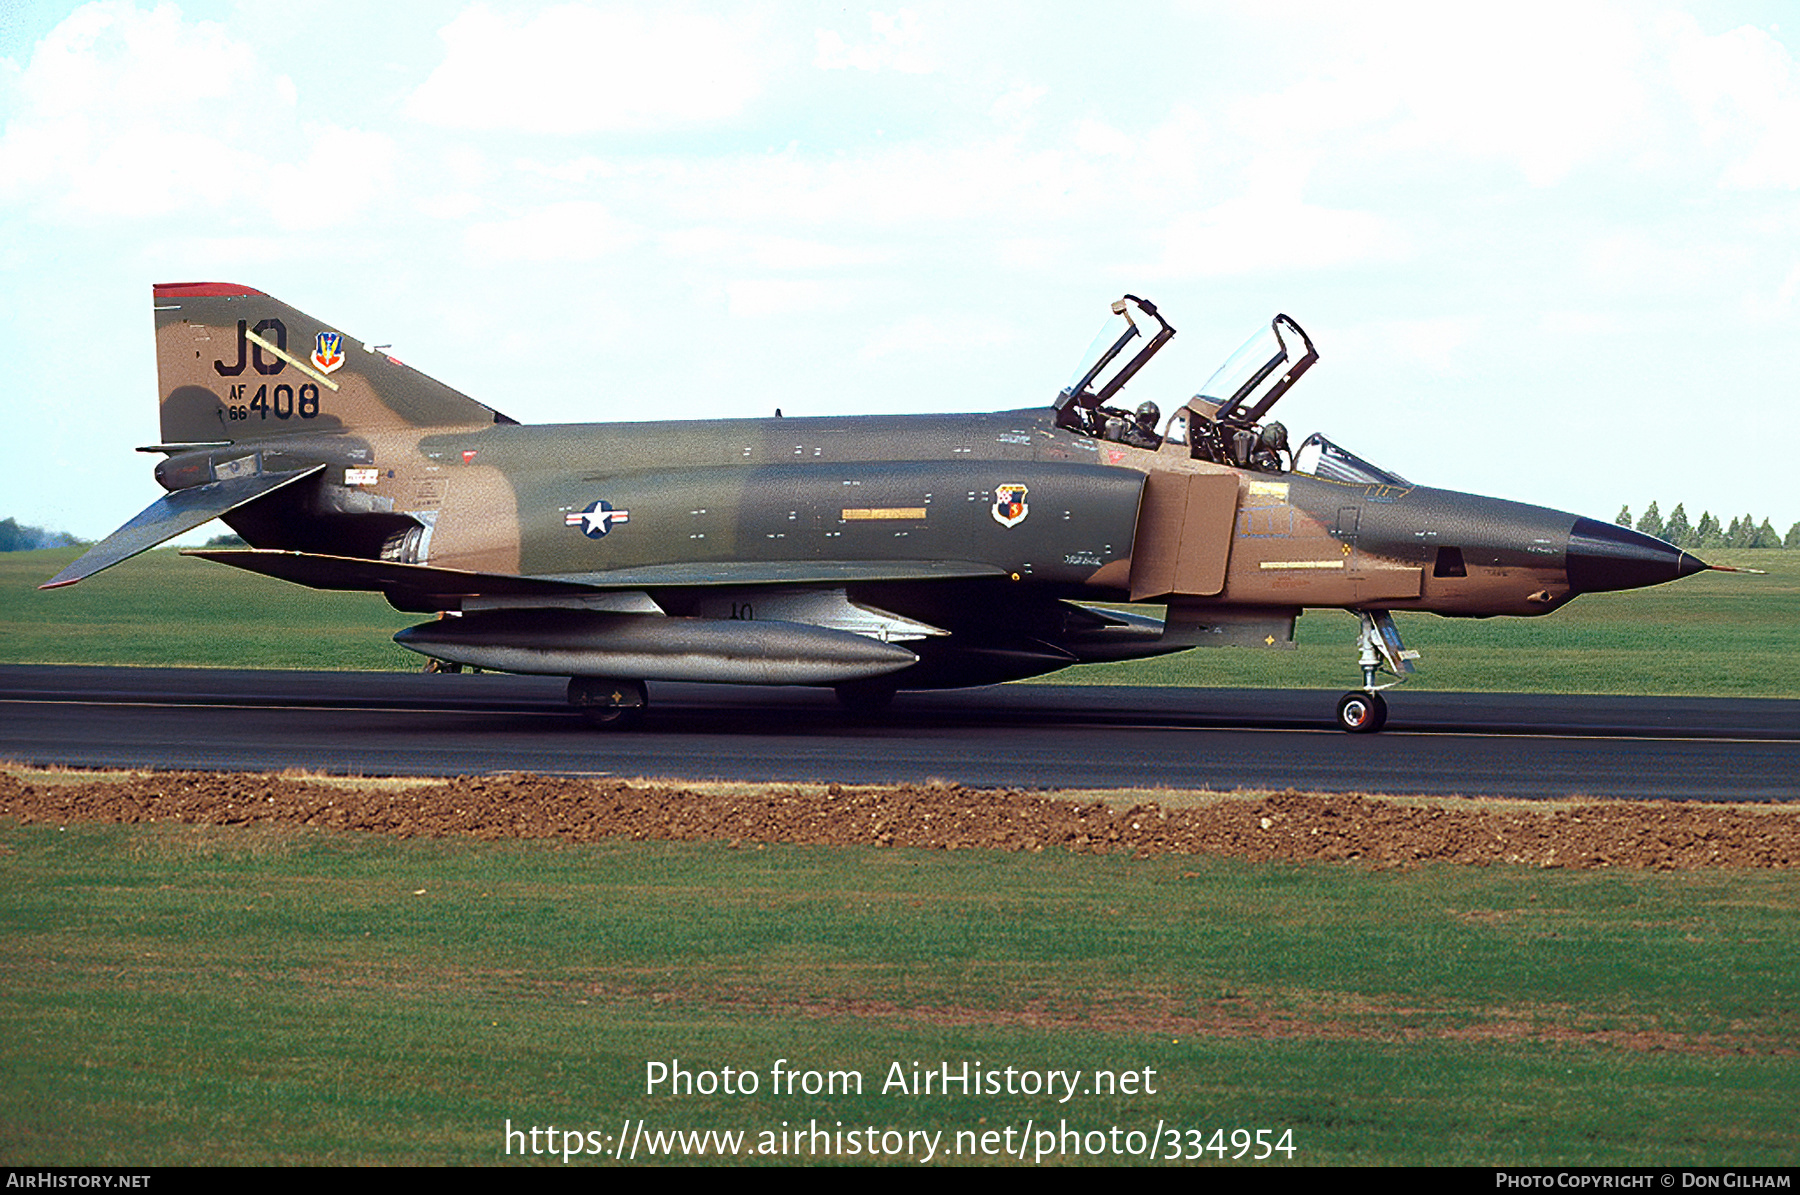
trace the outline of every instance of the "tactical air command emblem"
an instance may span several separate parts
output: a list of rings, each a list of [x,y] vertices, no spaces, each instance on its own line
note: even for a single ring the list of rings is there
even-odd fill
[[[317,334],[315,348],[312,354],[312,362],[322,373],[329,374],[341,368],[344,363],[341,333],[322,331]]]
[[[1020,483],[997,486],[995,500],[991,508],[992,517],[1001,525],[1010,528],[1025,520],[1030,510],[1026,499],[1028,487]]]
[[[608,501],[596,501],[581,511],[566,513],[565,522],[566,526],[579,527],[586,536],[593,539],[603,538],[614,525],[627,522],[629,518],[629,511],[615,509]]]

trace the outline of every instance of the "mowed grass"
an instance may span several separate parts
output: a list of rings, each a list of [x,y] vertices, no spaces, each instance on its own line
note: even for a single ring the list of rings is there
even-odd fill
[[[627,1118],[665,1128],[765,1131],[796,1125],[956,1130],[1179,1128],[1181,1150],[1221,1129],[1291,1129],[1298,1164],[1790,1165],[1797,1151],[1800,1023],[1800,877],[1790,873],[1582,873],[1495,868],[1376,873],[1353,866],[1251,866],[1220,860],[649,843],[584,846],[398,840],[295,829],[1,825],[0,839],[0,1161],[15,1165],[506,1162],[503,1124],[617,1132]],[[1050,1096],[883,1093],[891,1067],[980,1066],[1154,1072],[1155,1094]],[[676,1060],[691,1070],[749,1069],[760,1077],[757,1095],[646,1093],[646,1064]],[[860,1073],[862,1094],[772,1094],[768,1075],[778,1058],[794,1069]]]
[[[1800,550],[1716,552],[1717,562],[1766,569],[1766,576],[1709,572],[1648,590],[1586,596],[1543,618],[1450,619],[1405,612],[1395,616],[1408,645],[1423,653],[1410,687],[1440,690],[1800,697]],[[378,595],[318,592],[162,550],[153,551],[72,587],[42,593],[35,588],[79,553],[66,549],[0,554],[0,662],[258,668],[411,670],[420,659],[389,641],[395,631],[422,619],[395,611]],[[1340,611],[1309,611],[1298,621],[1296,650],[1209,649],[1124,664],[1076,666],[1040,679],[1066,683],[1341,689],[1357,683],[1354,616]]]
[[[1399,611],[1394,618],[1407,646],[1422,653],[1408,688],[1460,691],[1638,694],[1788,698],[1800,696],[1800,550],[1704,552],[1711,562],[1766,570],[1767,576],[1706,572],[1666,585],[1626,592],[1584,595],[1552,614],[1536,618],[1453,619]],[[1044,679],[1087,684],[1196,685],[1282,688],[1345,688],[1357,684],[1355,616],[1339,610],[1310,610],[1298,620],[1294,650],[1210,649],[1122,665],[1082,665]]]
[[[81,554],[78,548],[0,554],[0,663],[341,670],[417,670],[422,659],[390,641],[395,631],[425,619],[395,611],[380,594],[322,592],[180,554],[174,549],[153,550],[72,586],[42,592],[36,588]]]

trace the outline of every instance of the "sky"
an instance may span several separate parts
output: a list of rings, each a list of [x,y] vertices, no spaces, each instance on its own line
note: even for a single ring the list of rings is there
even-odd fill
[[[97,539],[160,496],[140,446],[158,441],[150,286],[158,282],[229,281],[267,291],[525,423],[994,410],[1050,404],[1121,293],[1152,298],[1179,333],[1124,394],[1174,409],[1258,326],[1284,311],[1309,331],[1321,361],[1275,410],[1296,440],[1315,430],[1415,482],[1512,498],[1611,520],[1622,504],[1800,521],[1795,373],[1800,359],[1800,12],[1792,3],[1239,4],[564,4],[233,0],[64,4],[22,0],[0,7],[0,423],[0,516]]]

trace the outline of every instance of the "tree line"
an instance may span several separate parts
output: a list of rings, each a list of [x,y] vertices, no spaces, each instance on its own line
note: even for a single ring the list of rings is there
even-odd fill
[[[1721,548],[1781,548],[1800,549],[1800,522],[1796,522],[1783,537],[1766,517],[1759,524],[1750,513],[1736,518],[1726,527],[1709,512],[1704,512],[1697,523],[1691,522],[1682,504],[1678,504],[1666,519],[1660,513],[1656,501],[1652,502],[1642,515],[1634,521],[1628,506],[1623,505],[1614,523],[1664,540],[1679,547],[1700,549]]]
[[[5,552],[73,546],[81,542],[67,532],[51,532],[37,527],[20,525],[13,517],[0,520],[0,552]]]

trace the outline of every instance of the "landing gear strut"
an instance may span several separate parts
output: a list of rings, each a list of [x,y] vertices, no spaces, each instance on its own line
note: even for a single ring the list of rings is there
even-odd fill
[[[1364,678],[1364,688],[1344,694],[1337,705],[1336,720],[1340,729],[1350,733],[1373,733],[1382,729],[1387,719],[1387,704],[1379,691],[1399,682],[1413,672],[1412,661],[1419,653],[1405,649],[1389,611],[1361,611],[1358,640],[1359,662]],[[1385,684],[1377,684],[1377,676],[1385,670],[1396,679]]]
[[[640,681],[577,676],[570,679],[567,694],[568,701],[595,729],[622,730],[634,728],[641,722],[648,703],[645,685]]]

